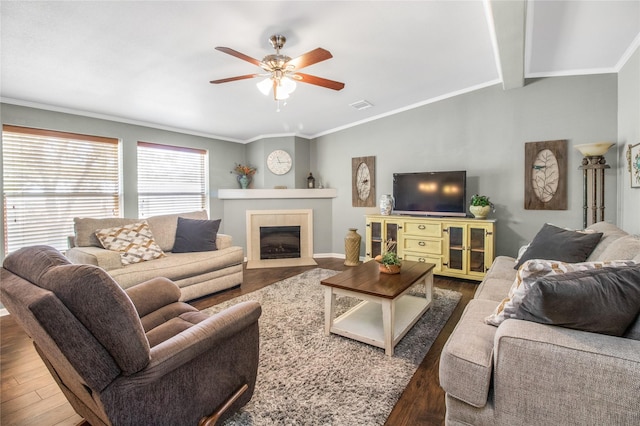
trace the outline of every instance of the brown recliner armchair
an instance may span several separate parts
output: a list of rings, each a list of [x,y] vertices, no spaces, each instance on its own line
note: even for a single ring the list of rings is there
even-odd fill
[[[34,246],[18,250],[6,258],[0,274],[2,303],[33,340],[39,354],[74,409],[92,425],[211,425],[221,418],[225,418],[248,402],[253,394],[258,366],[259,340],[258,319],[262,313],[258,302],[240,303],[210,317],[187,304],[179,302],[180,289],[166,278],[156,278],[123,291],[103,269],[94,266],[71,264],[59,251],[47,246]]]

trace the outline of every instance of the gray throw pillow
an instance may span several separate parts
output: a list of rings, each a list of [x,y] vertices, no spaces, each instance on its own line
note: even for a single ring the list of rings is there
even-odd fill
[[[547,223],[543,225],[542,229],[536,235],[525,252],[519,259],[514,269],[518,269],[525,261],[532,259],[539,259],[554,260],[571,263],[584,262],[594,249],[600,240],[603,234],[595,232],[589,233],[582,232],[563,229]]]
[[[217,250],[216,241],[217,235],[221,221],[221,219],[213,220],[187,219],[182,217],[178,217],[177,222],[176,236],[172,252],[177,253],[212,251]]]
[[[609,335],[622,336],[633,323],[640,312],[640,265],[606,268],[594,270],[573,272],[559,275],[548,276],[538,279],[524,298],[514,316],[519,319]]]

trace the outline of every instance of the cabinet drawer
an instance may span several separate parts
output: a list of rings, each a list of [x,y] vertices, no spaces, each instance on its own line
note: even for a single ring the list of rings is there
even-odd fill
[[[442,258],[439,256],[435,256],[427,255],[419,253],[405,252],[403,255],[403,260],[431,263],[435,264],[434,272],[438,272],[442,270]]]
[[[404,233],[407,234],[428,237],[433,237],[438,238],[442,237],[442,228],[441,223],[421,222],[415,222],[407,221],[404,225]]]
[[[409,237],[405,237],[403,243],[403,249],[405,250],[417,252],[425,254],[432,254],[441,255],[443,252],[443,240],[433,240]]]

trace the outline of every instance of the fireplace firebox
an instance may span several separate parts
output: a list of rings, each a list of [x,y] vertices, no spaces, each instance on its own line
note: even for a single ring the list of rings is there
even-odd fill
[[[300,249],[300,226],[260,226],[260,260],[271,259],[281,259],[300,258],[301,254]]]

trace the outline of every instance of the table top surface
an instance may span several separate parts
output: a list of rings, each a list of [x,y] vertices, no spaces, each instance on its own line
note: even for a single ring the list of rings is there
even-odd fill
[[[321,281],[321,285],[362,293],[385,298],[394,299],[400,295],[419,280],[432,271],[435,265],[431,263],[408,261],[403,261],[400,274],[387,274],[379,272],[379,263],[372,260],[347,269],[336,275]]]

